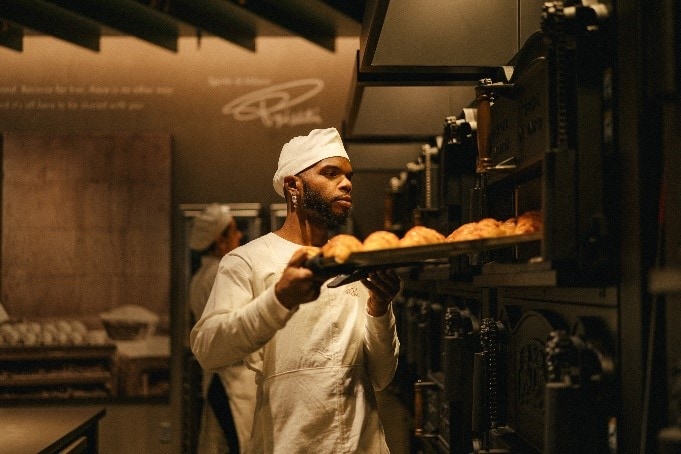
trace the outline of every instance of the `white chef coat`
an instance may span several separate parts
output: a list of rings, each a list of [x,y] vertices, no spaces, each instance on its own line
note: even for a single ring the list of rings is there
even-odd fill
[[[245,447],[249,441],[256,399],[256,391],[255,372],[247,367],[242,360],[233,365],[215,370],[203,370],[202,395],[206,397],[208,389],[213,373],[217,372],[227,392],[230,407],[239,440],[240,447]],[[194,317],[198,320],[202,314],[214,283],[220,261],[220,257],[205,255],[201,257],[201,265],[192,278],[189,289],[189,304]],[[227,442],[222,429],[208,402],[204,402],[201,424],[198,442],[198,450],[199,454],[222,453],[227,452]]]
[[[257,371],[258,399],[249,453],[387,453],[388,449],[378,412],[374,391],[382,389],[390,383],[396,370],[399,347],[392,308],[382,317],[370,317],[365,310],[369,292],[359,281],[332,290],[322,285],[320,298],[289,311],[276,298],[274,288],[291,256],[300,246],[270,233],[228,253],[222,259],[213,289],[202,317],[191,332],[191,345],[196,358],[206,368],[219,368],[247,357],[247,365]]]

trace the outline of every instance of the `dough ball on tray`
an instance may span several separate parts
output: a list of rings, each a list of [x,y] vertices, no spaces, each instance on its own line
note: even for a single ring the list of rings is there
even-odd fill
[[[480,239],[496,237],[507,235],[502,223],[496,219],[490,218],[486,218],[477,222],[473,222],[465,224],[454,230],[451,234],[447,236],[447,241],[451,242],[476,240]]]
[[[518,217],[515,229],[514,234],[526,234],[540,232],[543,230],[543,222],[542,217],[540,212],[536,211],[528,211]]]
[[[492,218],[486,218],[476,222],[471,222],[460,226],[447,236],[447,241],[451,242],[458,241],[464,241],[505,236],[540,232],[543,228],[543,224],[541,214],[537,211],[529,211],[515,218],[510,218],[502,222]]]
[[[480,234],[481,238],[489,238],[502,236],[506,235],[506,231],[502,227],[502,222],[499,221],[493,218],[486,218],[477,222],[476,231]]]
[[[456,229],[445,238],[449,242],[461,241],[465,241],[477,239],[481,238],[479,234],[475,229],[477,223],[471,222],[462,225]]]
[[[442,243],[446,240],[445,236],[433,229],[423,226],[414,226],[406,232],[404,236],[400,239],[399,244],[400,247],[408,247]]]
[[[369,251],[394,248],[399,247],[399,237],[394,233],[387,231],[379,230],[368,235],[363,242],[363,251]]]
[[[344,263],[352,252],[358,252],[363,250],[363,243],[358,239],[352,235],[346,234],[338,234],[330,239],[325,245],[320,248],[320,250],[324,258],[333,258],[338,263]]]
[[[517,225],[517,218],[513,217],[508,219],[500,224],[500,228],[503,230],[505,235],[511,235],[515,234],[515,230]]]

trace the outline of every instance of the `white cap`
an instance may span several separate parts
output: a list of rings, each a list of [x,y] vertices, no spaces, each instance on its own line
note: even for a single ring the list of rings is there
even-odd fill
[[[206,208],[194,219],[188,240],[188,244],[191,249],[197,251],[203,251],[215,241],[229,224],[232,222],[233,218],[230,212],[230,206],[213,203]]]
[[[306,136],[296,136],[283,146],[278,163],[278,168],[273,178],[273,186],[275,190],[280,196],[284,197],[284,193],[283,189],[285,177],[295,175],[324,159],[332,157],[343,157],[349,160],[348,156],[339,133],[335,128],[329,128],[325,129],[314,129]]]

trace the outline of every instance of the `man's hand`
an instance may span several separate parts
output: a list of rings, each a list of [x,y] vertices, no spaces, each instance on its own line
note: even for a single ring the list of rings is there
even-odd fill
[[[301,248],[293,254],[286,267],[280,279],[275,285],[275,294],[278,300],[288,309],[292,309],[301,304],[316,300],[320,294],[320,289],[323,282],[315,279],[313,272],[309,269],[302,266],[308,258],[308,254],[305,248]]]
[[[387,311],[390,303],[398,293],[400,289],[401,282],[399,277],[395,271],[391,269],[380,270],[370,273],[367,278],[363,279],[362,283],[369,289],[370,295],[367,305],[367,310],[370,315],[376,317],[384,315]]]

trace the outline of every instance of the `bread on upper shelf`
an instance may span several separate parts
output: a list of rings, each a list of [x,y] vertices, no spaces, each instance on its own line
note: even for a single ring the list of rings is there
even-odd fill
[[[517,225],[517,218],[513,217],[508,219],[500,224],[500,228],[504,233],[504,235],[511,235],[515,234],[515,232]]]
[[[515,218],[510,218],[502,222],[492,218],[486,218],[476,222],[467,223],[460,226],[447,236],[446,240],[449,242],[472,240],[512,235],[535,233],[543,230],[543,223],[540,211],[529,211]]]
[[[518,217],[515,230],[515,234],[524,234],[540,232],[543,230],[543,222],[541,214],[539,211],[529,211]]]

